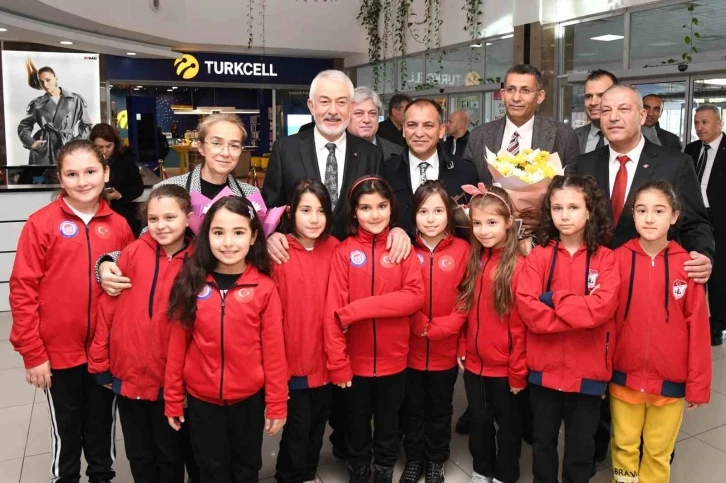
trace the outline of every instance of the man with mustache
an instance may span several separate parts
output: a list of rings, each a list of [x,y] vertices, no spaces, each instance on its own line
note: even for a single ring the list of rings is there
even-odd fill
[[[579,148],[581,154],[589,153],[606,145],[608,140],[605,138],[600,126],[600,109],[602,96],[607,89],[614,85],[619,83],[618,79],[611,73],[602,69],[598,69],[589,74],[585,83],[585,93],[584,97],[585,111],[587,117],[590,123],[580,127],[575,130],[578,138]]]
[[[723,215],[717,216],[721,208],[726,207],[726,193],[723,188],[726,177],[726,138],[722,130],[722,121],[718,106],[703,104],[696,109],[694,124],[698,139],[687,146],[684,152],[692,157],[701,189],[701,194],[714,230],[716,246],[726,247],[726,220]],[[726,332],[726,270],[724,266],[726,259],[723,253],[717,250],[715,255],[722,259],[714,264],[714,270],[708,282],[708,298],[709,302],[712,346],[723,345]]]
[[[664,100],[660,95],[654,94],[650,94],[643,97],[644,108],[646,111],[646,117],[645,122],[642,128],[643,135],[650,141],[654,143],[673,150],[682,151],[682,146],[678,135],[660,128],[659,120],[664,110]]]

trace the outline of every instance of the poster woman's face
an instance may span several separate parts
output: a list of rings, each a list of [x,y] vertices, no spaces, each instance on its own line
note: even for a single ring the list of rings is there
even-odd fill
[[[58,79],[53,73],[49,72],[44,72],[38,76],[41,84],[45,92],[50,92],[58,87]]]

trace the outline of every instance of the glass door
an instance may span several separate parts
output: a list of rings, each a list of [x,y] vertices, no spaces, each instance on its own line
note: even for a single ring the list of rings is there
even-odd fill
[[[686,136],[686,130],[688,122],[687,117],[686,95],[687,81],[685,80],[670,80],[637,84],[633,85],[644,98],[649,95],[655,95],[660,96],[663,100],[659,119],[655,113],[650,115],[646,118],[646,126],[656,122],[661,129],[665,130],[678,135],[682,145],[685,146]],[[652,105],[652,100],[646,100],[646,105]]]
[[[470,119],[469,131],[481,124],[482,120],[483,105],[482,104],[482,93],[474,93],[476,94],[464,95],[449,95],[449,107],[450,105],[449,115],[456,111],[462,110],[468,112]]]
[[[693,101],[690,111],[690,119],[692,120],[695,113],[695,109],[701,105],[706,104],[711,104],[717,107],[721,113],[722,127],[724,120],[724,109],[726,109],[726,75],[721,74],[721,77],[717,76],[692,76]],[[690,122],[690,137],[689,141],[694,141],[698,139],[692,122]]]

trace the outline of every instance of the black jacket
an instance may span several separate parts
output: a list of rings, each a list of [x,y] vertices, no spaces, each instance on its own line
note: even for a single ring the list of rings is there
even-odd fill
[[[399,205],[399,221],[398,226],[404,229],[413,237],[415,230],[415,223],[412,217],[412,206],[413,194],[409,161],[409,150],[405,149],[400,156],[388,160],[385,165],[385,177],[392,187]],[[473,162],[460,157],[447,154],[441,142],[437,148],[439,159],[439,178],[445,185],[450,196],[455,197],[463,193],[461,186],[467,184],[476,185],[479,181],[476,168]]]
[[[457,139],[456,150],[456,156],[463,157],[469,138],[470,132],[467,130],[464,135]],[[444,142],[445,151],[449,154],[455,154],[452,153],[454,137],[449,135]]]
[[[380,122],[378,130],[377,135],[402,147],[405,148],[407,147],[402,131],[397,128],[388,117],[385,121]]]
[[[290,204],[290,195],[296,182],[304,177],[311,177],[322,181],[315,148],[314,130],[310,130],[278,139],[273,146],[261,194],[267,206],[274,207]],[[345,207],[351,185],[363,175],[383,174],[383,155],[381,150],[371,143],[346,132],[346,157],[344,165],[343,181],[340,189],[339,200],[333,213],[333,235],[341,240],[347,236],[344,217]]]
[[[632,204],[635,191],[646,182],[659,179],[669,182],[674,188],[683,208],[673,236],[687,251],[696,251],[709,257],[713,263],[715,251],[714,236],[710,225],[692,160],[685,154],[652,143],[646,140],[630,189],[627,195],[625,207],[614,232],[610,248],[617,248],[638,235],[634,223],[632,212]],[[573,170],[577,174],[594,176],[599,187],[606,197],[608,215],[612,218],[610,195],[609,166],[609,147],[606,146],[578,157]]]
[[[403,149],[401,146],[378,136],[376,136],[376,145],[382,149],[384,157],[384,163],[390,159],[398,156],[402,153]]]
[[[655,129],[662,146],[671,149],[682,151],[683,148],[679,136],[671,132],[665,130],[661,128],[659,124],[656,124]]]
[[[116,152],[109,158],[108,162],[110,169],[110,176],[107,186],[115,188],[122,196],[121,199],[110,201],[111,208],[126,219],[134,235],[138,236],[141,226],[137,213],[137,204],[132,201],[142,195],[144,189],[143,182],[135,156],[130,150],[127,149],[122,152]]]
[[[712,170],[708,179],[707,194],[712,221],[716,238],[721,239],[726,237],[726,218],[721,210],[726,209],[726,171],[726,135],[724,135],[717,150]],[[695,167],[701,152],[702,146],[702,141],[696,141],[687,145],[684,152],[691,157]],[[715,216],[718,212],[719,216]]]

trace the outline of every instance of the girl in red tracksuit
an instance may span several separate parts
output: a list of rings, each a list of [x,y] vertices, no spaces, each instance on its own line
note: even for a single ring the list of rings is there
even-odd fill
[[[91,483],[110,480],[115,476],[112,466],[114,456],[113,437],[115,406],[113,393],[96,384],[94,377],[88,371],[88,348],[94,337],[97,304],[103,290],[94,281],[94,263],[100,254],[122,249],[134,240],[126,219],[112,211],[103,198],[104,183],[108,181],[109,171],[102,154],[89,140],[68,142],[57,154],[59,179],[63,192],[57,199],[30,216],[22,231],[10,280],[10,303],[13,321],[10,341],[24,359],[27,382],[45,390],[49,405],[51,429],[51,473],[55,482],[78,481],[80,477],[82,450],[88,463],[87,474]]]
[[[455,305],[458,284],[462,281],[470,248],[467,242],[454,236],[453,203],[441,181],[428,181],[417,189],[412,202],[412,212],[417,231],[415,251],[421,266],[425,290],[425,306],[414,315],[411,333],[406,376],[406,387],[403,411],[404,446],[407,462],[401,479],[402,483],[416,483],[425,472],[428,483],[442,482],[444,464],[450,453],[452,405],[454,387],[458,374],[456,355],[458,334],[462,324],[456,317]],[[451,327],[446,324],[449,319],[454,319]],[[450,334],[444,335],[444,329],[450,329]]]
[[[351,235],[337,247],[333,256],[324,317],[325,344],[331,381],[342,387],[348,387],[346,405],[347,416],[345,434],[348,452],[347,459],[352,483],[368,482],[372,446],[376,482],[390,483],[400,441],[398,414],[404,398],[405,374],[409,344],[411,316],[424,306],[424,289],[418,257],[410,256],[399,263],[392,260],[385,244],[391,220],[398,220],[396,199],[389,184],[377,175],[361,178],[354,183],[346,203],[346,216]],[[374,439],[371,438],[371,417],[374,417]]]
[[[113,390],[118,396],[118,406],[124,437],[124,442],[134,480],[138,482],[155,481],[169,483],[182,482],[185,477],[179,435],[170,427],[164,414],[163,391],[170,327],[166,314],[171,287],[184,262],[192,253],[191,237],[187,237],[188,217],[192,207],[189,194],[183,187],[168,185],[153,190],[143,210],[148,229],[141,237],[122,251],[117,263],[125,275],[134,281],[134,285],[116,297],[102,296],[95,337],[89,352],[89,371],[96,374],[97,381]]]
[[[525,360],[525,329],[515,305],[514,295],[523,263],[513,212],[513,204],[505,189],[493,186],[487,190],[481,182],[478,187],[464,187],[472,196],[469,214],[472,226],[472,249],[459,299],[460,307],[468,313],[466,328],[460,339],[464,350],[461,360],[467,397],[472,415],[469,446],[473,461],[473,481],[492,481],[514,483],[520,476],[519,461],[521,445],[521,422],[515,395],[526,387],[527,370]]]
[[[263,429],[273,435],[283,427],[287,413],[287,384],[289,375],[285,359],[280,298],[270,273],[262,226],[253,205],[244,197],[227,196],[215,202],[206,214],[193,254],[187,261],[173,285],[167,315],[173,321],[169,344],[164,388],[165,412],[171,426],[178,430],[185,421],[184,410],[185,398],[193,448],[203,482],[256,482],[262,464],[261,453]]]
[[[517,307],[528,330],[526,354],[534,420],[533,431],[533,469],[535,482],[552,482],[558,479],[558,433],[563,418],[565,422],[565,453],[563,465],[563,480],[567,482],[588,482],[594,456],[594,437],[600,417],[601,402],[612,374],[612,360],[615,338],[614,318],[620,281],[614,254],[604,246],[609,240],[612,225],[606,213],[604,195],[599,190],[593,177],[569,176],[555,176],[548,189],[540,213],[539,245],[528,255],[516,289]]]
[[[615,251],[619,267],[621,282],[616,320],[618,342],[613,361],[613,377],[610,387],[613,434],[612,445],[612,464],[615,482],[640,481],[670,481],[670,459],[683,417],[684,398],[689,410],[709,402],[712,365],[711,360],[709,320],[704,286],[694,282],[682,268],[690,256],[677,242],[668,240],[668,230],[678,219],[680,211],[673,188],[663,180],[643,184],[635,193],[633,219],[640,237],[630,241]]]
[[[276,480],[281,483],[301,483],[315,480],[320,452],[332,398],[332,392],[324,348],[323,323],[323,312],[330,273],[330,262],[338,242],[330,233],[333,217],[330,197],[324,184],[320,180],[305,178],[296,183],[290,196],[291,202],[287,215],[289,253],[291,257],[286,264],[273,266],[273,272],[282,301],[286,356],[290,377],[289,384],[288,421],[283,431],[277,462]]]

